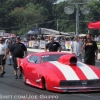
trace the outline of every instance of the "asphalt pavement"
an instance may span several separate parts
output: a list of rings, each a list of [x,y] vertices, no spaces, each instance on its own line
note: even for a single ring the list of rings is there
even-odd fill
[[[22,80],[23,79],[15,79],[13,72],[13,68],[12,65],[8,65],[8,60],[7,63],[5,67],[6,75],[5,73],[4,77],[0,77],[0,99],[3,100],[100,100],[100,92],[96,92],[80,93],[57,93],[49,91],[43,90],[27,85],[24,84]],[[100,60],[96,61],[96,66],[99,67],[100,67],[100,61],[98,61]]]

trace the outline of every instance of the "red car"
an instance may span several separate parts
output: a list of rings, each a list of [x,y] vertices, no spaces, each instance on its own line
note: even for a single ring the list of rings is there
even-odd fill
[[[45,52],[41,53],[34,53],[27,56],[27,57],[23,59],[19,59],[18,61],[19,69],[22,70],[23,74],[23,80],[25,84],[27,84],[43,89],[45,89],[58,92],[80,92],[95,91],[99,91],[100,89],[100,69],[94,66],[87,65],[81,62],[77,61],[77,59],[73,54],[61,52]]]

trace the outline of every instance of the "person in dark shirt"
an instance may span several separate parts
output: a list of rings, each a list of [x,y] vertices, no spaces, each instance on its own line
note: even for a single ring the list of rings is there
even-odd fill
[[[20,37],[17,37],[16,39],[16,43],[13,43],[12,47],[11,45],[9,52],[10,50],[10,56],[12,56],[13,60],[13,65],[14,69],[15,79],[18,79],[17,72],[18,69],[16,68],[18,67],[17,62],[17,58],[23,58],[24,56],[24,52],[26,57],[27,55],[27,49],[24,44],[19,41],[21,41]],[[22,78],[22,71],[20,69],[20,74],[19,78]]]
[[[62,49],[62,48],[59,43],[54,41],[54,37],[52,35],[50,38],[50,42],[46,44],[45,49],[44,47],[45,52],[46,52],[48,48],[49,52],[57,52],[59,50],[60,53]]]
[[[98,48],[96,42],[92,40],[92,38],[91,34],[88,34],[86,35],[87,39],[84,43],[83,47],[82,47],[84,51],[85,49],[84,62],[85,63],[91,65],[95,65],[95,59],[97,59],[98,53]]]

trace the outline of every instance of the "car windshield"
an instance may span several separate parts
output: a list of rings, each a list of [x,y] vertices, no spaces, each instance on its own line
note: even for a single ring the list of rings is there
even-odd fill
[[[42,62],[53,61],[58,61],[58,60],[62,55],[66,55],[64,54],[55,54],[51,55],[46,55],[42,56]]]

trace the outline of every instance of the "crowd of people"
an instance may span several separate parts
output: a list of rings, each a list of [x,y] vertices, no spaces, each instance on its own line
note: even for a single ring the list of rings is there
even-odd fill
[[[95,59],[97,59],[98,55],[98,49],[96,41],[94,41],[91,35],[92,34],[87,33],[89,34],[86,34],[86,38],[80,38],[77,36],[75,36],[73,41],[71,45],[71,50],[73,54],[77,57],[78,61],[81,61],[82,63],[82,55],[84,51],[84,63],[87,64],[91,65],[95,65]],[[54,39],[55,38],[51,36],[50,38],[50,42],[46,44],[46,46],[44,50],[46,51],[44,52],[46,52],[48,48],[49,52],[57,52],[59,50],[60,53],[62,49],[62,48],[59,42],[55,42]]]
[[[64,40],[65,41],[70,39],[72,41],[71,48],[72,53],[76,56],[79,61],[82,61],[82,55],[84,52],[84,63],[91,65],[95,65],[95,59],[97,59],[98,55],[98,49],[96,41],[100,41],[100,35],[97,39],[97,37],[94,38],[90,35],[92,34],[87,33],[89,34],[86,34],[86,37],[80,37],[76,36],[69,38],[62,37],[58,38],[52,37],[54,36],[46,37],[45,40],[49,39],[47,40],[49,41],[45,46],[44,51],[47,52],[47,51],[52,52],[59,52],[57,51],[61,52],[62,51],[62,47],[59,41],[62,40]],[[8,39],[4,41],[3,37],[0,37],[0,60],[1,70],[0,68],[1,73],[0,76],[3,77],[3,76],[6,72],[5,71],[5,67],[7,56],[8,54],[9,58],[9,65],[13,65],[14,71],[15,79],[22,78],[22,73],[21,69],[19,72],[21,73],[18,75],[17,71],[18,73],[18,69],[17,60],[18,58],[22,58],[26,57],[28,53],[27,52],[27,47],[21,42],[27,42],[27,39],[25,38],[23,38],[23,41],[20,37],[16,37],[14,41],[13,41],[10,39]],[[30,40],[32,39],[31,37]],[[43,37],[42,39],[44,39]],[[36,38],[35,40],[37,40]]]

